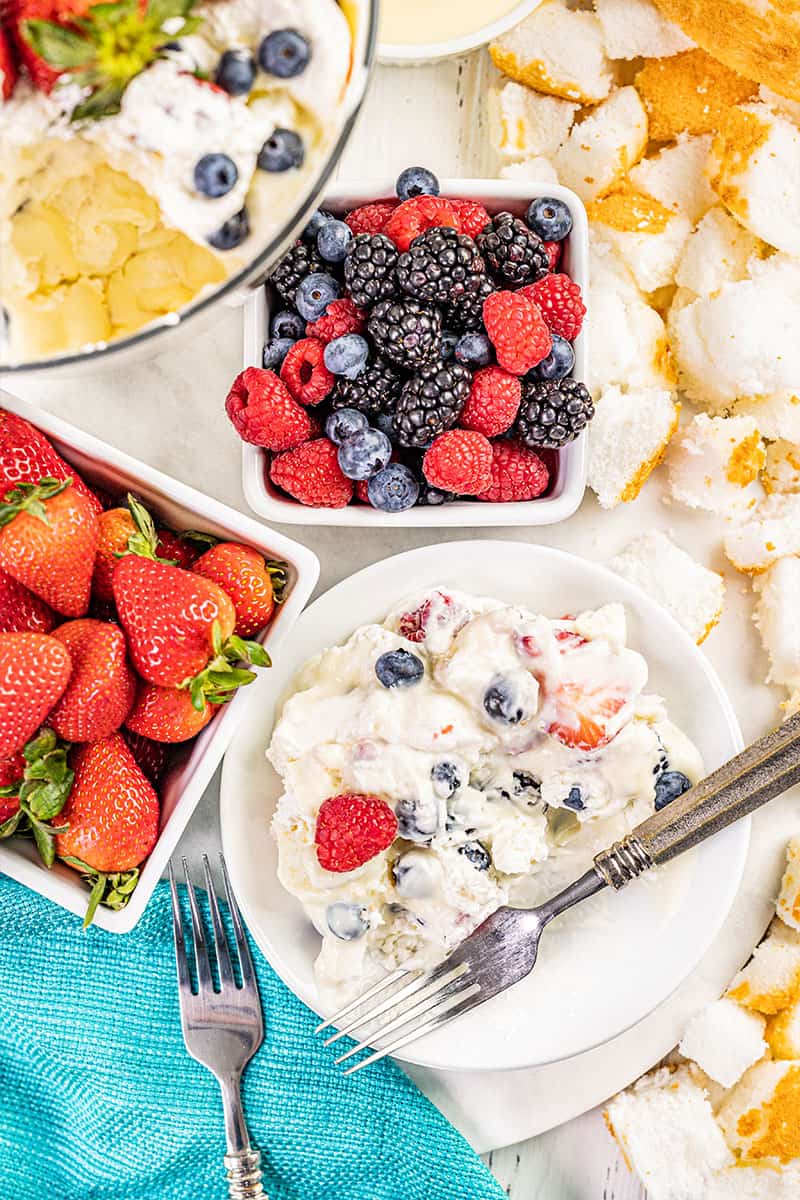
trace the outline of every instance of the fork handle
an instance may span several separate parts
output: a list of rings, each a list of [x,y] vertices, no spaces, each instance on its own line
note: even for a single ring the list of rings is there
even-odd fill
[[[666,862],[702,842],[800,782],[800,712],[777,728],[756,741],[717,770],[637,826],[624,838],[594,858],[595,868],[607,884],[618,890],[649,868]]]
[[[240,1152],[225,1154],[224,1161],[228,1182],[229,1200],[256,1200],[261,1197],[266,1197],[262,1184],[262,1172],[260,1168],[261,1156],[257,1149],[249,1148]]]

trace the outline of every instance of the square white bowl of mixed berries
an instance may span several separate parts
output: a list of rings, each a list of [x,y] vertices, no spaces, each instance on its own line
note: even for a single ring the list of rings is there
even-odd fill
[[[579,507],[586,483],[586,428],[595,411],[585,383],[587,364],[584,299],[588,286],[588,227],[584,206],[575,194],[559,185],[477,180],[439,180],[426,168],[412,167],[394,181],[344,183],[331,190],[302,235],[278,263],[264,289],[252,297],[245,311],[245,368],[232,384],[225,407],[243,442],[243,484],[248,503],[262,518],[289,523],[340,525],[459,526],[545,525],[566,519]]]

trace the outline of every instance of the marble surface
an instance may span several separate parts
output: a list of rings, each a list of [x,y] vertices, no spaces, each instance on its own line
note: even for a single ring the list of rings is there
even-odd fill
[[[239,444],[222,410],[229,383],[241,366],[241,313],[222,307],[202,321],[169,335],[159,350],[139,362],[86,375],[6,377],[5,386],[143,460],[241,510],[247,511],[241,490]],[[429,68],[378,69],[366,108],[341,167],[343,177],[391,173],[412,162],[422,162],[443,174],[477,175],[490,170],[484,131],[486,82],[490,72],[482,53]],[[488,1155],[489,1163],[513,1200],[635,1200],[643,1194],[627,1172],[596,1111],[539,1137]],[[658,475],[635,503],[604,514],[589,496],[575,516],[557,528],[500,530],[503,538],[554,545],[601,561],[611,557],[636,533],[654,527],[666,530],[710,566],[724,571],[716,524],[709,518],[665,505]],[[776,721],[778,693],[762,684],[767,667],[752,626],[749,587],[742,578],[727,572],[728,596],[724,619],[705,647],[733,700],[746,738],[752,738]],[[284,529],[316,551],[322,564],[319,592],[374,560],[415,546],[477,536],[474,530],[436,531],[360,530],[356,538],[346,530],[320,529],[308,524]],[[218,845],[217,778],[193,817],[180,847],[191,856]],[[759,904],[778,868],[780,843],[798,826],[787,807],[785,815],[763,826]],[[391,140],[381,132],[391,120]]]

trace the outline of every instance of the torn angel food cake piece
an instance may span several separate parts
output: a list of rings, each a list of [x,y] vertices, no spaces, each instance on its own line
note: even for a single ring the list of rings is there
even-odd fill
[[[20,4],[15,36],[24,53],[22,75],[0,109],[0,299],[8,315],[7,361],[23,361],[106,342],[176,310],[246,266],[266,246],[309,187],[335,136],[351,62],[352,30],[337,0],[217,0],[158,7],[164,22],[157,27],[150,9],[117,0],[110,5],[86,5],[80,30],[44,21],[25,22],[25,4]],[[81,66],[93,61],[94,45],[101,43],[115,78],[113,88]]]
[[[766,453],[755,419],[747,416],[713,417],[701,412],[685,425],[673,440],[667,458],[669,497],[690,508],[701,509],[722,516],[729,516],[754,507],[764,494],[758,477],[766,461]]]
[[[723,611],[725,587],[723,578],[700,563],[662,532],[654,531],[638,536],[610,561],[611,568],[630,582],[640,587],[666,608],[698,644],[702,643],[719,621]]]
[[[786,868],[774,918],[765,939],[721,999],[713,1001],[692,1018],[669,1067],[661,1066],[612,1100],[605,1114],[608,1127],[617,1140],[628,1165],[644,1183],[648,1200],[795,1200],[800,1193],[800,933],[800,873],[798,869],[800,838],[789,841]]]
[[[559,619],[439,587],[400,604],[383,623],[360,627],[344,644],[325,651],[303,668],[276,724],[268,754],[285,787],[273,818],[281,882],[301,903],[323,941],[315,972],[323,1004],[330,1007],[356,995],[369,981],[402,964],[429,966],[441,960],[499,905],[534,903],[584,869],[597,849],[685,791],[702,772],[699,754],[689,740],[669,719],[662,700],[644,693],[648,668],[642,656],[626,646],[625,612],[618,604]]]

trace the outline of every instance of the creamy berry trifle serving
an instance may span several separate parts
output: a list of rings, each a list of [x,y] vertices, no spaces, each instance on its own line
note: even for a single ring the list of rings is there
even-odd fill
[[[0,361],[22,361],[105,342],[176,310],[249,263],[288,219],[315,177],[337,131],[352,58],[356,0],[234,0],[120,0],[98,4],[88,0],[12,0],[0,30],[0,297],[5,310],[6,346]]]
[[[581,332],[585,311],[580,285],[567,274],[574,214],[563,198],[544,196],[495,214],[469,195],[443,195],[438,178],[426,168],[409,167],[397,178],[394,198],[383,196],[350,210],[318,211],[273,272],[268,288],[269,330],[260,367],[247,367],[234,381],[225,405],[242,440],[263,450],[268,479],[278,494],[308,507],[339,509],[353,502],[389,513],[459,501],[517,502],[534,500],[554,490],[561,451],[579,437],[595,413],[591,396],[576,374],[573,344]]]
[[[285,787],[273,820],[281,883],[300,900],[323,941],[315,972],[324,1005],[345,1001],[371,979],[401,964],[432,966],[501,904],[531,905],[587,867],[594,851],[685,791],[703,772],[698,750],[669,719],[662,699],[644,692],[649,672],[644,658],[626,645],[626,612],[617,604],[558,619],[441,587],[404,601],[381,623],[359,627],[343,645],[328,649],[304,666],[276,724],[268,754]]]

